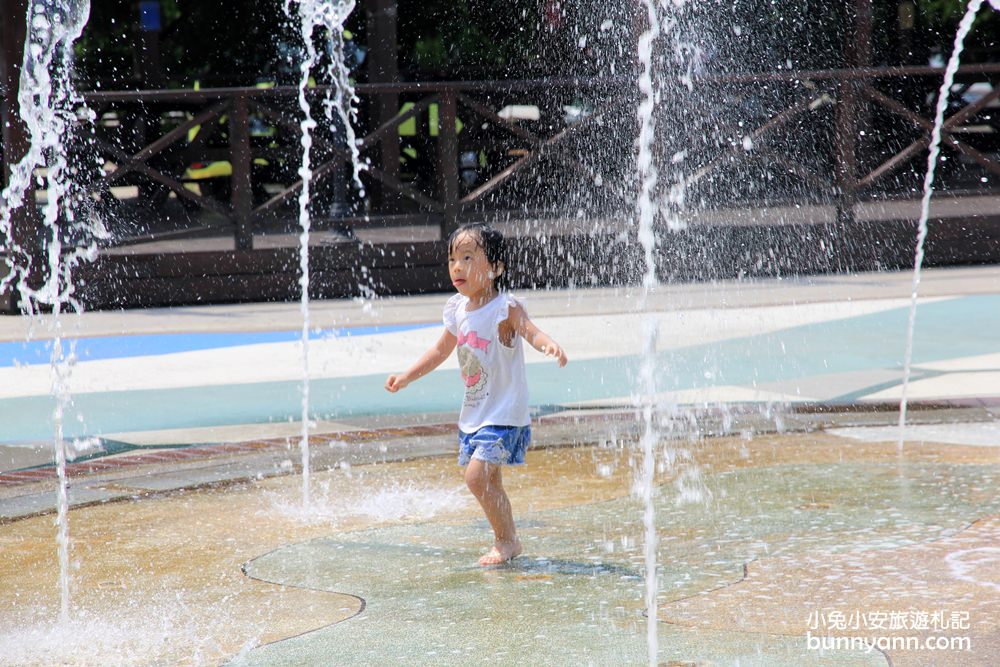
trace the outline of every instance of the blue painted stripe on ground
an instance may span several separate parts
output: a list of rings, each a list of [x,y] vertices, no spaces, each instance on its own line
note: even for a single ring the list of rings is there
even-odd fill
[[[89,361],[146,356],[156,356],[176,353],[269,343],[298,342],[301,338],[301,329],[263,332],[177,333],[111,336],[71,339],[64,341],[64,350],[69,350],[68,346],[72,339],[76,341],[76,355],[79,361]],[[50,363],[52,341],[47,340],[0,342],[0,367]],[[377,335],[440,326],[440,322],[358,327],[348,327],[310,332],[310,340],[358,336]]]

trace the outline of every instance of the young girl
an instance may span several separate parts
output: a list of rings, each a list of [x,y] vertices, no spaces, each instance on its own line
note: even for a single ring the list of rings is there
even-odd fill
[[[465,481],[482,507],[495,535],[493,548],[478,560],[481,565],[496,565],[515,558],[523,551],[515,529],[510,502],[502,484],[501,465],[522,465],[531,433],[522,338],[539,351],[558,360],[560,367],[565,366],[568,358],[560,346],[532,323],[520,302],[503,290],[507,263],[503,235],[484,223],[463,225],[448,240],[448,261],[450,277],[458,293],[450,298],[444,308],[443,318],[445,329],[438,341],[405,372],[389,376],[384,387],[394,393],[438,367],[457,348],[465,395],[458,423],[460,448],[458,463],[466,466]]]

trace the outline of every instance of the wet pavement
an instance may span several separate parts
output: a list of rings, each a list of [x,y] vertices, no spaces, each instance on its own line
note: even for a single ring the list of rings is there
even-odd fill
[[[454,368],[443,369],[394,397],[380,389],[385,373],[406,366],[438,332],[439,295],[371,304],[316,303],[310,502],[304,507],[299,446],[294,306],[279,304],[91,314],[76,319],[80,359],[73,369],[72,435],[91,448],[70,464],[71,621],[58,623],[59,594],[53,511],[55,482],[45,424],[50,406],[45,379],[44,348],[24,344],[21,318],[1,319],[0,406],[5,423],[0,472],[0,654],[16,664],[497,664],[646,664],[642,507],[634,491],[640,421],[630,406],[641,318],[629,311],[635,295],[622,289],[529,294],[529,312],[571,352],[566,370],[529,356],[537,439],[525,467],[505,474],[526,553],[510,565],[483,569],[475,561],[489,544],[489,531],[454,462]],[[762,283],[667,286],[656,295],[661,431],[656,506],[659,664],[768,665],[989,665],[1000,648],[998,516],[1000,357],[996,346],[1000,269],[929,270],[920,289],[909,425],[901,448],[896,424],[910,275],[829,276]],[[837,648],[819,647],[820,638],[843,640]],[[927,648],[929,639],[958,646]]]

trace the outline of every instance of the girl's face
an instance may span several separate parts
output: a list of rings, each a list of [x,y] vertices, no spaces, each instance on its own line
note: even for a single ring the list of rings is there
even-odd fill
[[[449,272],[453,285],[459,293],[471,299],[480,298],[487,298],[496,294],[495,281],[503,265],[495,266],[490,263],[483,249],[474,235],[469,233],[462,233],[456,239],[449,251]]]

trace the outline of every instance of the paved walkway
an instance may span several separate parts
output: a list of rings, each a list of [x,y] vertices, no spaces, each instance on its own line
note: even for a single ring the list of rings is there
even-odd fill
[[[796,278],[787,280],[663,286],[649,302],[658,326],[658,382],[665,399],[683,403],[895,400],[899,399],[911,279],[908,273]],[[301,317],[295,304],[265,304],[91,313],[63,318],[60,330],[66,338],[78,336],[65,385],[72,399],[62,422],[67,436],[178,444],[209,436],[202,429],[266,423],[271,434],[301,414]],[[393,397],[381,389],[386,374],[410,364],[440,333],[439,314],[444,295],[357,302],[314,302],[310,348],[311,414],[326,420],[453,412],[460,399],[453,358],[438,372]],[[583,289],[526,294],[533,318],[567,347],[573,362],[563,371],[528,350],[533,403],[538,406],[627,405],[634,390],[644,315],[634,313],[639,296],[635,289]],[[925,271],[915,335],[912,399],[994,396],[1000,394],[1000,356],[992,334],[1000,323],[1000,270],[993,268]],[[3,443],[46,441],[52,436],[51,328],[16,317],[0,321],[0,413],[4,413]]]
[[[24,665],[256,664],[465,664],[486,658],[540,664],[638,664],[646,661],[642,607],[642,508],[631,494],[638,424],[631,405],[643,324],[635,289],[600,289],[529,293],[528,310],[571,354],[566,369],[529,354],[537,443],[526,467],[506,475],[527,552],[510,567],[486,571],[474,564],[489,534],[453,463],[454,410],[460,398],[453,363],[394,396],[381,389],[385,374],[406,366],[437,336],[443,295],[361,302],[317,302],[311,310],[312,500],[305,504],[299,458],[301,362],[296,304],[241,305],[92,314],[62,320],[64,336],[78,338],[64,426],[82,452],[70,465],[70,621],[56,623],[58,570],[52,518],[54,496],[48,327],[14,317],[0,318],[0,581],[0,654]],[[926,648],[815,650],[806,641],[808,634],[837,634],[833,617],[854,612],[903,619],[896,632],[924,639],[945,619],[957,621],[936,635],[972,640],[971,650],[946,653],[943,664],[991,665],[998,650],[996,450],[1000,443],[1000,268],[928,270],[921,286],[906,448],[898,449],[896,424],[911,277],[906,273],[811,277],[776,281],[663,286],[648,301],[657,327],[657,380],[669,446],[655,497],[660,573],[659,662],[782,665],[926,665]],[[867,634],[891,636],[871,625]]]
[[[571,364],[561,370],[530,349],[527,353],[533,404],[545,412],[565,408],[629,406],[635,388],[644,317],[656,318],[658,383],[664,401],[687,405],[756,402],[780,405],[801,402],[899,401],[912,277],[907,272],[663,286],[649,300],[650,317],[634,312],[640,296],[634,288],[553,291],[525,294],[530,313],[570,352]],[[66,437],[98,437],[134,444],[186,444],[245,438],[247,424],[258,438],[291,435],[300,416],[303,369],[300,340],[301,317],[296,304],[257,304],[93,313],[64,317],[59,328],[75,358],[63,383],[71,399],[62,419]],[[453,413],[460,399],[453,358],[435,373],[394,396],[381,390],[386,374],[406,367],[439,336],[442,295],[360,301],[313,302],[309,354],[311,415],[326,422],[380,423],[388,417],[422,421],[418,415]],[[1000,357],[994,333],[1000,329],[1000,268],[925,270],[916,325],[911,400],[1000,396]],[[53,411],[50,322],[32,324],[21,317],[0,317],[0,442],[28,447],[51,440]],[[0,460],[0,470],[9,470],[13,462]]]
[[[912,277],[908,272],[804,277],[781,280],[664,285],[649,297],[647,315],[635,312],[641,294],[634,288],[564,290],[524,294],[534,319],[568,349],[571,362],[564,370],[528,349],[529,377],[541,438],[549,428],[561,438],[566,424],[584,414],[630,413],[639,369],[644,321],[657,323],[657,384],[661,406],[702,410],[696,426],[705,432],[752,427],[763,430],[869,423],[889,439],[899,398]],[[69,398],[62,425],[71,445],[70,475],[90,480],[71,490],[72,502],[93,502],[128,495],[128,489],[106,489],[106,480],[157,473],[159,480],[144,479],[141,487],[164,489],[281,472],[298,465],[302,402],[301,314],[297,304],[246,304],[83,314],[63,317],[59,328],[77,360],[65,369]],[[393,396],[381,389],[386,374],[406,367],[440,335],[439,313],[446,294],[370,301],[317,301],[311,305],[310,365],[311,450],[317,466],[374,459],[371,454],[325,446],[379,440],[382,458],[447,452],[460,394],[455,361]],[[1000,330],[1000,268],[979,267],[925,270],[921,286],[909,396],[914,408],[910,422],[921,422],[920,406],[951,407],[950,421],[993,419],[1000,396],[1000,360],[995,333]],[[53,410],[51,354],[52,321],[0,317],[0,500],[0,516],[24,516],[51,507]],[[829,406],[880,406],[861,418],[856,410],[832,419]]]

